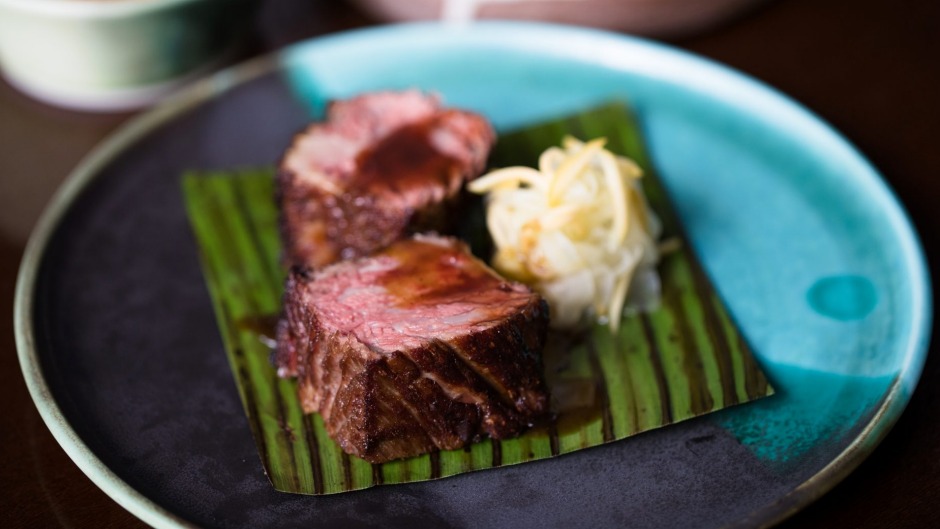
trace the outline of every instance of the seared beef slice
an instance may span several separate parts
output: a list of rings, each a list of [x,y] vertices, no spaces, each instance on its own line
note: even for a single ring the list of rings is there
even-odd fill
[[[306,412],[320,412],[330,436],[347,452],[377,463],[436,450],[458,448],[485,435],[495,438],[514,437],[548,411],[548,394],[542,378],[541,355],[549,317],[546,303],[524,285],[506,281],[468,253],[465,244],[449,238],[419,235],[397,242],[371,257],[337,263],[318,271],[295,269],[287,283],[284,316],[278,328],[278,374],[298,377],[300,402]]]
[[[367,255],[412,232],[427,230],[446,231],[460,210],[455,207],[464,183],[482,173],[495,136],[488,122],[479,115],[468,112],[441,108],[435,98],[416,91],[372,93],[332,103],[328,109],[326,122],[314,124],[295,138],[280,164],[277,180],[286,261],[290,264],[318,267],[338,260]]]

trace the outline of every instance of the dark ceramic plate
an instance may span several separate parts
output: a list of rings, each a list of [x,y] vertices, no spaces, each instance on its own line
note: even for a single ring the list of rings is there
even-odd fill
[[[432,25],[389,27],[317,40],[218,75],[129,125],[93,153],[69,179],[38,226],[26,254],[16,295],[17,339],[26,380],[43,418],[70,456],[109,495],[142,519],[156,526],[257,527],[543,527],[764,525],[781,519],[821,495],[860,463],[897,419],[916,383],[926,353],[931,305],[922,252],[903,211],[872,167],[834,131],[785,96],[723,67],[649,42],[590,31],[539,25],[496,23],[456,29]],[[638,110],[655,160],[705,266],[778,391],[777,396],[603,446],[544,461],[428,482],[384,487],[332,496],[310,497],[277,493],[265,478],[225,358],[182,203],[179,178],[183,171],[271,165],[308,116],[327,100],[373,89],[409,87],[438,91],[449,104],[479,110],[503,130],[582,109],[613,98],[628,98]]]

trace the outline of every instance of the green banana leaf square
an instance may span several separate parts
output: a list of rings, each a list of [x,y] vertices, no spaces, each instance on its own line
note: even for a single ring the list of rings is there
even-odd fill
[[[653,312],[625,316],[616,334],[599,324],[579,334],[553,336],[544,354],[546,379],[553,396],[554,420],[515,439],[485,440],[462,450],[444,451],[382,464],[372,464],[344,453],[328,436],[320,416],[301,412],[294,380],[279,378],[272,363],[268,321],[280,311],[283,282],[272,169],[186,174],[183,179],[183,193],[228,358],[265,471],[278,491],[307,494],[339,493],[378,485],[421,481],[552,457],[605,443],[773,394],[773,390],[696,258],[645,148],[638,122],[625,103],[615,103],[501,135],[491,157],[491,166],[535,165],[539,154],[568,134],[583,139],[606,137],[609,150],[633,158],[644,170],[643,186],[651,205],[663,222],[665,237],[679,240],[678,249],[664,256],[659,268],[662,284],[662,305]],[[485,229],[480,219],[464,226],[463,237],[477,242]]]

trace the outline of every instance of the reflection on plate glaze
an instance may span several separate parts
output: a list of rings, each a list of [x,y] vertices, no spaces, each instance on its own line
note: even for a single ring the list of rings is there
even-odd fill
[[[811,286],[807,293],[807,300],[811,308],[819,314],[838,320],[844,321],[859,320],[868,315],[877,305],[878,299],[876,290],[872,282],[865,277],[852,275],[841,275],[821,278]]]

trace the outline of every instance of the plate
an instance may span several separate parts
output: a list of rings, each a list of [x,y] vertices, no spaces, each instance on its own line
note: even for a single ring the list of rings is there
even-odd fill
[[[31,238],[19,277],[15,311],[18,349],[26,381],[44,420],[75,463],[110,496],[143,520],[158,527],[329,527],[343,523],[356,526],[541,527],[763,525],[779,521],[821,495],[856,467],[887,433],[910,398],[925,359],[931,313],[929,282],[920,245],[903,210],[874,168],[834,130],[787,97],[721,65],[648,41],[570,27],[504,22],[455,27],[427,24],[384,27],[316,39],[219,74],[129,124],[92,153],[62,187]],[[583,109],[614,98],[629,99],[641,118],[652,155],[705,267],[778,392],[776,396],[607,445],[548,460],[428,482],[384,487],[331,496],[309,497],[276,493],[265,478],[226,361],[182,202],[179,177],[184,171],[266,166],[275,162],[293,135],[330,100],[369,90],[412,87],[439,93],[448,104],[480,111],[501,131]]]

